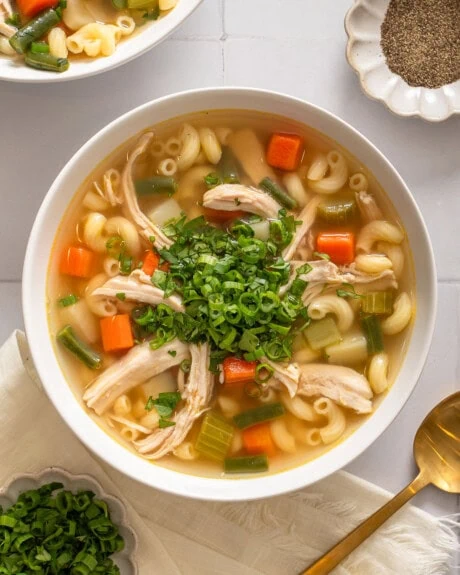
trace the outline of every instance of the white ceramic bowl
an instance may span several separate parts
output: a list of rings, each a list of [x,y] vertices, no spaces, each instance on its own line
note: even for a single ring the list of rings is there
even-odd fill
[[[387,65],[380,43],[380,28],[385,16],[390,0],[356,0],[348,12],[345,19],[345,28],[348,35],[348,41],[346,53],[348,62],[358,75],[361,86],[365,94],[374,99],[381,101],[394,113],[401,116],[418,116],[428,121],[437,122],[445,120],[451,115],[460,113],[460,81],[435,89],[409,86],[402,78],[391,71]]]
[[[161,42],[179,27],[182,23],[198,6],[203,0],[179,0],[177,6],[170,12],[157,21],[150,23],[133,36],[123,41],[118,45],[114,54],[107,57],[71,60],[69,69],[63,73],[58,73],[36,70],[25,65],[22,58],[11,58],[0,54],[0,80],[29,83],[50,83],[66,81],[83,78],[101,73],[117,67],[139,56]]]
[[[135,559],[137,547],[137,536],[127,522],[126,510],[120,500],[104,492],[99,482],[90,476],[81,474],[75,475],[61,468],[53,467],[34,474],[22,474],[14,476],[9,483],[0,489],[0,506],[6,509],[15,503],[21,493],[28,490],[37,489],[42,486],[54,482],[63,483],[64,488],[74,493],[80,490],[88,490],[94,492],[97,498],[102,499],[108,504],[112,521],[118,526],[120,534],[126,543],[122,551],[113,555],[112,559],[119,567],[122,575],[138,575],[138,570]]]
[[[334,115],[306,102],[276,93],[240,88],[216,88],[181,93],[150,102],[126,114],[99,132],[72,158],[54,182],[39,211],[29,240],[23,273],[23,305],[26,330],[33,358],[47,394],[63,418],[85,445],[104,460],[122,472],[150,486],[177,494],[208,500],[247,500],[276,495],[309,485],[337,471],[363,452],[389,425],[406,402],[415,386],[425,361],[433,332],[436,302],[436,279],[434,259],[430,242],[422,217],[410,192],[392,165],[364,136]],[[412,247],[417,281],[417,313],[412,337],[405,360],[395,383],[376,411],[358,430],[332,450],[305,465],[275,475],[240,479],[213,479],[181,474],[152,464],[130,452],[103,432],[79,404],[65,380],[55,356],[48,332],[46,301],[47,266],[57,227],[74,193],[94,167],[120,145],[146,127],[179,115],[211,109],[251,109],[289,117],[317,129],[343,145],[372,171],[391,198],[403,221]]]

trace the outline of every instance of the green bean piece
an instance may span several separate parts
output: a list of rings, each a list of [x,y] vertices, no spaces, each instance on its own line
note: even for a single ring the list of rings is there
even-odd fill
[[[325,201],[320,204],[317,209],[317,214],[320,220],[327,224],[336,225],[347,225],[351,224],[355,221],[357,214],[357,208],[354,196],[348,194],[344,194]]]
[[[264,404],[257,407],[240,413],[234,416],[233,420],[236,426],[240,429],[244,429],[258,424],[262,422],[272,420],[280,417],[285,414],[285,407],[280,403]]]
[[[158,0],[127,0],[127,7],[131,10],[148,10],[146,11],[152,10],[158,6]]]
[[[15,35],[10,38],[10,44],[18,54],[24,54],[32,43],[43,37],[47,32],[58,24],[61,19],[59,14],[55,9],[50,9],[43,12],[17,31]],[[56,70],[60,72],[64,70]]]
[[[177,190],[177,182],[173,177],[165,176],[154,176],[143,180],[139,180],[135,182],[135,189],[138,196],[146,196],[158,194],[167,194],[170,196],[174,194]]]
[[[260,455],[226,458],[224,462],[224,469],[225,473],[255,473],[267,471],[269,466],[268,463],[268,457],[264,454]]]
[[[45,42],[32,42],[30,49],[31,52],[35,54],[46,54],[50,52],[50,48],[48,44]]]
[[[67,325],[61,329],[57,335],[57,340],[63,345],[90,369],[96,370],[102,368],[102,359],[99,353],[98,353],[93,350],[75,334],[74,329],[69,325]]]
[[[218,169],[222,177],[223,182],[229,184],[240,184],[240,178],[238,166],[237,161],[230,148],[224,146],[222,150],[222,155],[220,160],[218,164]]]
[[[294,210],[297,206],[297,202],[286,193],[277,183],[270,179],[271,178],[266,177],[260,182],[259,187],[264,191],[270,195],[279,203],[284,207],[290,210]]]
[[[390,291],[383,291],[379,292],[370,292],[363,295],[361,301],[362,311],[367,314],[388,315],[393,312],[393,293]]]
[[[34,53],[30,51],[25,55],[25,63],[30,67],[41,70],[61,73],[69,69],[69,62],[67,58],[59,58],[52,55],[48,53]]]
[[[122,10],[127,8],[127,0],[112,0],[112,4],[114,8],[118,10]]]
[[[375,354],[384,351],[383,336],[381,328],[380,321],[377,315],[368,315],[362,317],[361,320],[363,331],[367,341],[367,345],[369,354]]]

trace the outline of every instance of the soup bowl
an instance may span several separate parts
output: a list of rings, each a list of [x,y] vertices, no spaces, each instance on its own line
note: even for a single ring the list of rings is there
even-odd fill
[[[434,327],[436,304],[436,275],[432,248],[422,217],[408,188],[388,160],[364,137],[352,127],[331,113],[303,101],[276,93],[242,88],[217,88],[186,92],[166,97],[146,104],[117,119],[93,137],[68,163],[52,185],[39,211],[29,239],[23,274],[23,305],[26,330],[34,362],[49,398],[68,425],[86,446],[98,456],[123,473],[149,486],[180,495],[209,500],[247,500],[277,495],[309,485],[333,473],[349,463],[371,445],[391,423],[413,391],[426,359]],[[208,478],[185,474],[153,464],[136,455],[105,433],[82,407],[66,381],[55,354],[48,327],[47,286],[48,267],[56,231],[73,196],[92,169],[116,148],[147,127],[184,114],[223,109],[253,110],[286,117],[305,124],[334,139],[367,166],[387,192],[404,225],[412,250],[416,281],[416,315],[409,344],[396,380],[375,411],[355,432],[321,456],[300,466],[271,475],[254,476],[237,480],[224,477]]]
[[[194,11],[203,0],[180,0],[175,8],[158,20],[145,26],[132,36],[121,42],[111,56],[95,58],[72,58],[69,69],[62,74],[49,71],[37,70],[25,65],[22,58],[12,58],[0,54],[0,80],[28,83],[53,83],[79,79],[95,75],[115,68],[143,54],[161,42],[178,28]]]

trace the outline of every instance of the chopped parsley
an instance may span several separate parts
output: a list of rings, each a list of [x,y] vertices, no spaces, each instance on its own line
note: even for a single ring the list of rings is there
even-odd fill
[[[159,393],[158,398],[154,399],[150,396],[145,406],[145,410],[150,412],[154,407],[159,415],[159,427],[162,428],[169,427],[175,425],[175,422],[169,419],[173,413],[181,399],[181,394],[178,392],[164,392]]]

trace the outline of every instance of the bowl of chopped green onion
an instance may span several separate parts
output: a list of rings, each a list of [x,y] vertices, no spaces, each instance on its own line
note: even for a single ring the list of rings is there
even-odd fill
[[[128,525],[124,506],[118,499],[106,493],[95,479],[87,475],[74,475],[60,468],[49,468],[39,473],[18,475],[0,490],[0,573],[54,573],[58,575],[80,575],[88,573],[106,575],[134,575],[138,573],[134,558],[137,545],[136,535]]]

